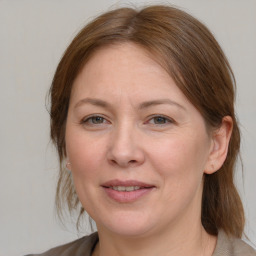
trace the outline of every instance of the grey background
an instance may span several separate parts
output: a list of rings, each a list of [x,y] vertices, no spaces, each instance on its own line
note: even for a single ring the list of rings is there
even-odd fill
[[[66,227],[60,224],[54,212],[54,198],[58,166],[55,152],[49,141],[49,117],[45,107],[45,97],[57,64],[63,52],[73,37],[85,23],[103,11],[113,7],[132,5],[132,3],[143,4],[157,3],[157,1],[148,1],[80,0],[12,0],[0,1],[0,84],[1,88],[0,99],[0,164],[1,168],[0,189],[0,256],[22,255],[27,253],[40,252],[62,243],[73,240],[89,231],[89,228],[77,234],[73,221],[67,218]],[[247,218],[246,227],[246,233],[254,244],[256,243],[256,173],[255,169],[256,161],[255,153],[256,135],[256,88],[255,84],[256,54],[256,0],[174,0],[161,2],[174,4],[194,15],[206,24],[212,31],[223,48],[233,68],[237,80],[238,92],[236,108],[241,125],[242,137],[242,154],[244,166],[244,178],[242,182],[241,166],[239,165],[236,177],[240,192],[243,200]]]

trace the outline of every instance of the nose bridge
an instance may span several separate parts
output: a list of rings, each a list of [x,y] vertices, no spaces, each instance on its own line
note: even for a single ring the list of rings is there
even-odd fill
[[[108,155],[108,159],[112,164],[116,164],[123,167],[139,165],[139,164],[143,163],[144,159],[144,153],[142,149],[142,145],[138,144],[139,133],[138,128],[131,121],[127,120],[123,120],[113,129],[111,139]]]

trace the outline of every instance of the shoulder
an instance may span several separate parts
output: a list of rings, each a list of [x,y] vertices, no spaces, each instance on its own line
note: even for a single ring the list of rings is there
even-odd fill
[[[256,256],[256,252],[252,247],[242,240],[237,238],[232,237],[228,237],[223,231],[219,231],[217,243],[216,248],[214,252],[213,256]]]
[[[74,241],[51,249],[41,254],[32,254],[26,256],[90,256],[92,251],[98,240],[98,235],[97,233],[93,233],[92,235],[86,236]]]
[[[240,239],[234,238],[236,239],[232,239],[232,242],[234,254],[235,255],[252,256],[256,256],[256,252],[252,247],[242,240]]]

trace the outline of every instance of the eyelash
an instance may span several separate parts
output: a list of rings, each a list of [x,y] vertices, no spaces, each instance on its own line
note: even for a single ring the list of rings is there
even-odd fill
[[[169,124],[175,123],[173,119],[170,118],[163,115],[153,115],[155,116],[151,116],[150,119],[148,119],[147,123],[150,123],[151,120],[161,119],[165,122],[163,123],[157,124],[153,123],[153,125],[162,126]]]
[[[176,122],[172,119],[163,115],[152,115],[146,122],[146,124],[149,124],[159,126],[163,126],[169,124],[175,123]],[[100,115],[94,115],[87,117],[83,119],[82,119],[80,123],[84,125],[88,124],[88,125],[92,126],[96,126],[101,125],[106,123],[110,123],[107,119]],[[153,120],[154,121],[156,121],[156,119],[160,119],[164,122],[162,123],[157,124],[155,123],[149,123]],[[99,119],[103,122],[97,123],[96,123],[92,120],[95,120],[97,118]]]
[[[80,123],[82,124],[86,124],[88,123],[90,125],[96,125],[103,124],[105,120],[106,121],[107,121],[106,118],[103,117],[99,115],[93,115],[88,117],[87,117],[83,119],[82,119]],[[100,118],[100,119],[104,121],[101,123],[93,123],[93,119],[97,119],[95,118]]]

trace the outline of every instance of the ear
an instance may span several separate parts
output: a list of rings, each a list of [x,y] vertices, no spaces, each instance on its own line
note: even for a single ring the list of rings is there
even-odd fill
[[[66,159],[66,169],[70,171],[71,171],[71,164],[68,157]]]
[[[229,116],[225,116],[222,120],[221,126],[217,129],[212,132],[212,143],[208,160],[205,169],[204,173],[209,174],[211,174],[215,172],[221,168],[226,158],[228,150],[230,138],[232,133],[233,123],[233,119]]]

